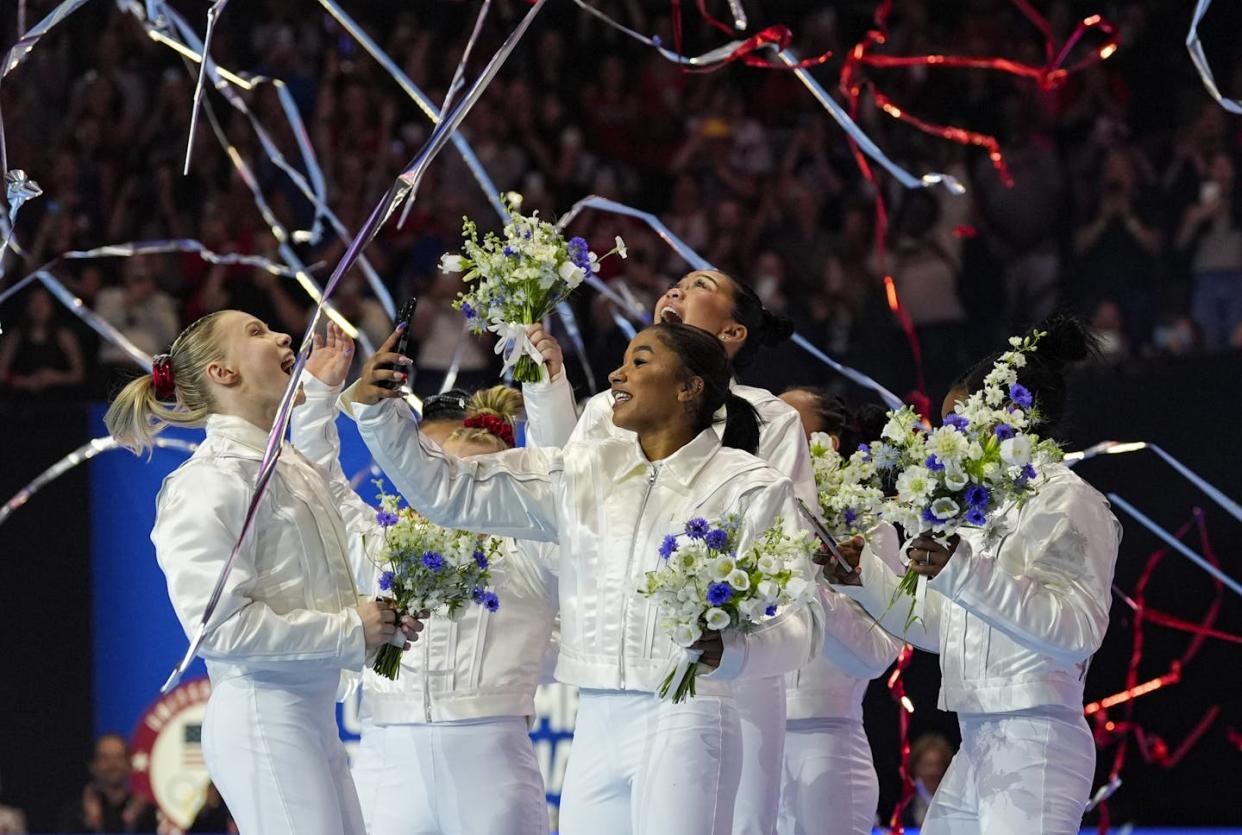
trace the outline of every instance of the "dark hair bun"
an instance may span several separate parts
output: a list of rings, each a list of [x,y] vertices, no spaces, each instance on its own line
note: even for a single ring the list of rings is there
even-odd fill
[[[1098,339],[1084,320],[1078,317],[1065,314],[1056,314],[1042,322],[1036,329],[1045,333],[1036,346],[1034,355],[1053,369],[1063,369],[1074,363],[1084,360],[1096,352]]]
[[[763,313],[761,341],[764,346],[776,346],[786,341],[793,335],[795,328],[794,321],[786,315],[772,312],[765,309]]]

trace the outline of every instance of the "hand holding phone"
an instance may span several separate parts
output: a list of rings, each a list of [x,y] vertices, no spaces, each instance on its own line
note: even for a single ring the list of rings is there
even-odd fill
[[[404,328],[395,347],[395,352],[412,360],[410,344],[418,298],[411,296],[402,307],[398,315],[398,324],[404,324]],[[397,389],[400,385],[397,380],[391,381],[380,381],[375,384],[390,389]],[[413,368],[412,363],[409,368]]]

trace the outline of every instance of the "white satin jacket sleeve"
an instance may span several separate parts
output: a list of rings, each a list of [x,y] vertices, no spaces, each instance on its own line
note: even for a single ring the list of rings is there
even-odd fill
[[[719,667],[706,677],[715,680],[753,679],[784,675],[803,667],[822,651],[824,632],[824,614],[819,596],[813,593],[808,604],[791,607],[747,631],[729,629],[722,632],[724,651]],[[779,519],[789,532],[797,531],[800,520],[789,481],[781,479],[762,489],[750,502],[743,514],[743,536],[737,546],[740,554]],[[814,576],[804,578],[807,583],[815,583]]]
[[[818,495],[806,436],[798,414],[794,409],[790,408],[761,425],[760,441],[755,454],[783,475],[791,479],[795,496],[813,509],[818,507]]]
[[[526,433],[527,445],[548,448],[560,448],[568,443],[578,420],[572,387],[563,368],[551,381],[522,384],[523,401],[526,418]]]
[[[999,544],[999,554],[987,551],[978,537],[964,538],[943,570],[928,585],[1026,648],[1076,664],[1096,652],[1107,630],[1113,572],[1120,542],[1120,526],[1102,495],[1069,473],[1048,484],[1021,510],[1016,530]],[[1017,549],[1025,565],[1014,565],[1011,549]]]
[[[340,442],[336,421],[337,412],[336,405],[341,387],[328,386],[308,372],[302,376],[306,402],[293,411],[291,421],[291,439],[293,446],[323,473],[351,537],[350,560],[356,583],[360,590],[372,590],[377,574],[376,561],[383,544],[383,533],[376,521],[376,509],[365,502],[352,487],[339,462]]]
[[[820,595],[825,615],[824,656],[837,667],[853,677],[870,680],[881,674],[891,665],[903,644],[887,631],[859,604],[829,585],[823,584],[820,588]]]
[[[904,595],[895,599],[901,576],[891,567],[899,562],[900,542],[895,528],[887,523],[882,523],[869,533],[860,560],[862,585],[833,585],[834,589],[858,602],[885,630],[899,640],[904,641],[929,652],[940,653],[940,635],[944,598],[937,592],[928,589],[920,618],[907,627],[910,599]]]
[[[285,669],[292,665],[330,669],[361,669],[365,655],[363,626],[357,612],[352,606],[333,613],[298,608],[280,615],[254,595],[266,578],[256,569],[253,529],[241,548],[198,654],[206,660],[240,663],[251,669]],[[165,572],[172,605],[188,636],[195,632],[220,572],[235,544],[254,489],[237,474],[203,463],[184,466],[161,490],[156,523],[151,535],[160,565]],[[287,559],[297,561],[301,555],[289,554]]]
[[[449,456],[433,443],[424,443],[412,414],[400,400],[389,399],[370,406],[354,402],[351,408],[366,446],[409,504],[436,524],[446,527],[552,543],[557,540],[558,483],[562,467],[559,450],[522,448],[464,459]]]

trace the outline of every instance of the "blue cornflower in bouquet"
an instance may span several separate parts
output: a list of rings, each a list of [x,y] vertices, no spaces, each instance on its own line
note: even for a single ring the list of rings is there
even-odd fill
[[[1026,503],[1039,490],[1045,469],[1061,459],[1061,450],[1052,439],[1041,439],[1033,430],[1039,423],[1038,406],[1029,390],[1018,382],[1018,373],[1044,334],[1037,331],[1028,336],[1010,338],[1011,350],[1002,353],[986,376],[982,388],[957,404],[940,428],[928,432],[908,431],[918,418],[910,407],[892,412],[883,439],[901,451],[899,457],[905,462],[896,480],[896,496],[882,503],[879,516],[901,527],[910,536],[919,531],[945,545],[963,528],[989,530],[1000,507]],[[898,586],[897,596],[910,596],[909,624],[914,622],[919,576],[909,569]]]
[[[459,295],[454,305],[464,314],[473,333],[493,332],[498,337],[496,352],[504,355],[503,373],[512,370],[515,383],[538,382],[542,374],[542,357],[526,335],[526,328],[544,318],[592,273],[598,272],[600,260],[580,236],[566,241],[560,229],[553,223],[539,219],[537,211],[528,216],[520,214],[521,196],[512,192],[502,196],[508,219],[500,235],[489,231],[480,243],[477,226],[470,218],[463,219],[463,252],[443,254],[440,264],[442,271],[462,274],[463,281],[474,286]],[[627,252],[623,239],[616,237],[616,245],[604,257],[615,254],[625,259]]]
[[[700,517],[685,523],[680,534],[666,536],[659,549],[660,568],[646,573],[646,587],[639,592],[654,601],[658,608],[658,626],[680,650],[676,666],[663,681],[658,695],[679,702],[694,695],[699,655],[693,648],[706,632],[730,629],[747,630],[765,618],[774,616],[780,608],[806,602],[814,592],[812,555],[817,543],[808,532],[786,533],[780,521],[739,552],[743,532],[736,516],[728,516],[714,525]]]
[[[499,609],[499,599],[491,588],[491,569],[500,551],[500,539],[439,527],[407,507],[401,507],[398,497],[383,492],[382,482],[376,481],[380,491],[377,517],[384,539],[377,565],[380,570],[379,588],[392,599],[397,613],[413,615],[421,613],[452,618],[459,616],[464,606],[472,602],[492,611]],[[405,637],[399,629],[391,642],[381,648],[373,666],[375,672],[391,679],[398,678]]]

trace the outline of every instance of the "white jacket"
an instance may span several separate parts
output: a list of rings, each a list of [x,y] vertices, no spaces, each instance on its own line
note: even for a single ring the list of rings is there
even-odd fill
[[[894,660],[901,645],[854,603],[825,586],[821,595],[827,620],[823,655],[817,657],[805,668],[786,676],[788,719],[821,718],[861,718],[861,701],[869,680],[881,674]],[[633,432],[616,427],[611,418],[612,396],[607,390],[590,398],[580,419],[576,415],[571,387],[563,372],[551,381],[523,385],[528,442],[541,447],[560,447],[572,441],[605,438],[634,438]],[[818,507],[818,496],[805,433],[797,411],[767,390],[734,384],[731,391],[754,405],[761,419],[760,444],[755,454],[793,482],[796,496],[813,508]],[[725,422],[723,412],[712,426],[718,435],[723,433]]]
[[[332,484],[292,447],[286,445],[224,590],[199,653],[204,659],[215,683],[237,676],[268,673],[335,677],[344,669],[360,670],[365,660],[364,634],[350,568],[350,530],[332,493],[343,485]],[[237,540],[253,492],[268,433],[240,417],[213,415],[208,419],[205,439],[192,456],[166,478],[157,501],[157,519],[151,535],[160,565],[165,574],[173,607],[188,636],[197,628],[219,574]]]
[[[610,391],[600,392],[589,399],[580,418],[576,414],[572,389],[563,372],[549,382],[523,384],[523,396],[527,419],[527,438],[529,444],[542,447],[561,447],[573,441],[609,438],[632,439],[635,433],[616,426],[612,420],[613,397]],[[734,384],[730,390],[753,405],[761,419],[760,440],[755,455],[793,482],[795,496],[814,508],[818,501],[808,446],[798,412],[767,390]],[[726,412],[717,413],[713,427],[718,437],[724,433]]]
[[[501,716],[533,716],[535,695],[556,617],[557,588],[551,560],[555,558],[554,547],[546,544],[505,540],[503,558],[496,561],[492,573],[501,608],[494,614],[480,606],[468,605],[457,621],[441,617],[429,618],[412,649],[404,653],[400,675],[395,682],[366,669],[363,678],[363,710],[376,725],[442,722]],[[320,468],[333,474],[333,483],[345,479],[339,463],[339,440],[335,418],[339,387],[330,387],[307,373],[304,385],[307,402],[293,413],[292,440]],[[365,594],[375,594],[379,569],[373,561],[363,558],[354,568]],[[351,514],[373,519],[376,511],[351,490],[339,498]],[[377,550],[383,533],[373,526],[369,538]]]
[[[942,678],[939,708],[964,713],[999,713],[1050,705],[1081,709],[1088,661],[1101,644],[1108,625],[1112,578],[1122,531],[1105,498],[1070,470],[1058,464],[1038,493],[1021,508],[1011,507],[1000,515],[998,533],[988,541],[977,531],[965,530],[957,550],[936,578],[928,582],[921,620],[905,631],[906,602],[889,605],[897,583],[901,547],[891,526],[882,525],[862,553],[862,586],[838,587],[880,618],[884,626],[919,647],[940,654]]]
[[[415,421],[403,403],[385,401],[371,406],[353,405],[361,433],[376,459],[413,506],[439,524],[540,541],[558,541],[562,547],[559,576],[561,635],[557,679],[584,688],[654,692],[682,655],[657,626],[657,608],[637,592],[647,571],[658,567],[660,541],[696,515],[712,519],[733,511],[743,518],[743,548],[780,518],[793,530],[799,521],[789,480],[746,453],[722,447],[714,432],[706,430],[669,458],[653,463],[646,460],[636,439],[579,442],[560,449],[525,448],[459,460],[419,438]],[[730,680],[778,677],[803,665],[819,651],[822,632],[818,599],[809,605],[791,608],[746,633],[724,632],[724,660],[698,685],[701,693],[730,694]]]

